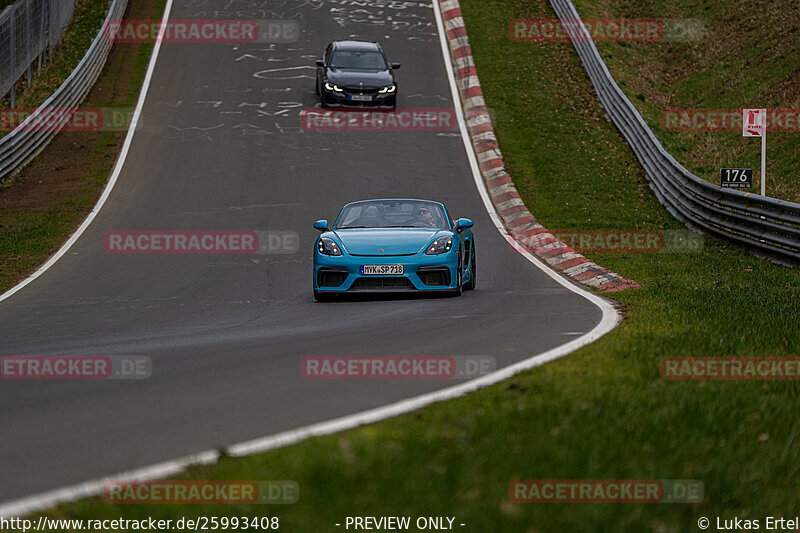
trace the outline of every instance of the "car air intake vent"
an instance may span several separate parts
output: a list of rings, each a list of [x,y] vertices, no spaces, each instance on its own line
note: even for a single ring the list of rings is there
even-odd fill
[[[446,267],[421,267],[417,272],[418,275],[423,284],[430,286],[439,286],[443,285],[448,286],[450,285],[450,270]]]
[[[317,283],[319,287],[337,287],[343,284],[348,275],[348,271],[344,269],[322,268],[318,270],[317,279]]]
[[[357,279],[352,288],[354,290],[363,289],[361,290],[394,288],[401,289],[411,289],[414,287],[406,277],[369,277],[367,278],[361,278]]]

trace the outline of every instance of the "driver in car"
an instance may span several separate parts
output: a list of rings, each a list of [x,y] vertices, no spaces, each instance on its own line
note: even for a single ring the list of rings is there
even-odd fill
[[[433,214],[428,207],[420,207],[418,210],[417,215],[415,219],[415,224],[420,224],[424,227],[436,227],[436,225]]]

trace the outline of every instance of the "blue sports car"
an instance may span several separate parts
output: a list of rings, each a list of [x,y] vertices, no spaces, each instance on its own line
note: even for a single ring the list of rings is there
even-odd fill
[[[445,206],[438,202],[409,199],[384,199],[360,201],[348,204],[343,207],[331,228],[326,220],[318,220],[314,225],[321,233],[314,246],[313,271],[313,290],[315,299],[320,300],[327,296],[339,293],[369,291],[418,291],[439,292],[460,295],[463,289],[474,289],[476,284],[475,244],[471,229],[473,222],[465,217],[452,221]]]

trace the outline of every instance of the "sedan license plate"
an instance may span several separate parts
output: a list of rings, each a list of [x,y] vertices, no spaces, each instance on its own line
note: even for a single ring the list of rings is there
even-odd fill
[[[362,265],[360,269],[361,275],[403,275],[404,271],[404,265]]]
[[[372,101],[372,95],[351,95],[351,99],[354,101]]]

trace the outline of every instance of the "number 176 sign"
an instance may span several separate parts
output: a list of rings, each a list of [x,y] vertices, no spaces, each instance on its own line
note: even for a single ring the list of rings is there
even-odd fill
[[[740,169],[722,168],[720,171],[721,186],[725,188],[748,188],[752,187],[752,169]]]

